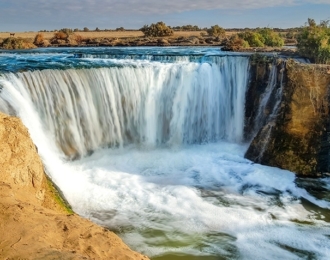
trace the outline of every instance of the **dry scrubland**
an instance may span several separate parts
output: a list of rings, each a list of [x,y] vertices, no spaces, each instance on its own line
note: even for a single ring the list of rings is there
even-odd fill
[[[120,38],[143,37],[143,33],[140,31],[101,31],[99,32],[91,31],[89,32],[76,32],[76,34],[80,35],[85,38]],[[183,36],[183,37],[196,36],[200,36],[202,32],[203,33],[207,34],[206,33],[205,31],[175,31],[173,36],[170,37],[174,37],[172,38]],[[19,37],[29,39],[34,39],[34,38],[38,32],[15,32],[15,37]],[[50,39],[54,36],[54,32],[41,32],[44,36],[44,38],[49,40]],[[0,32],[0,38],[6,38],[10,36],[10,32]],[[232,32],[227,32],[228,36],[234,33]]]
[[[70,29],[62,29],[56,32],[17,32],[13,33],[5,32],[0,33],[0,48],[5,49],[26,49],[40,47],[69,47],[80,46],[84,47],[97,46],[108,47],[115,46],[119,47],[132,46],[225,46],[233,36],[237,35],[238,32],[234,31],[226,31],[219,26],[220,31],[201,30],[197,31],[172,31],[163,35],[163,28],[158,28],[150,30],[147,32],[141,29],[141,31],[136,30],[118,31],[90,31],[86,32],[82,31],[78,32],[66,31]],[[238,49],[241,49],[241,44]],[[237,49],[231,49],[235,51]],[[235,41],[235,46],[237,45]],[[263,51],[268,51],[264,49]]]

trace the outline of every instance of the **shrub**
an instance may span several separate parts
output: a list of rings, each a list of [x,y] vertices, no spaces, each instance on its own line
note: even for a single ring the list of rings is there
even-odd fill
[[[287,39],[296,39],[296,35],[294,31],[291,30],[287,32],[285,36]]]
[[[140,29],[144,34],[145,37],[160,37],[169,36],[173,35],[173,30],[169,27],[163,22],[158,22],[155,24],[151,24],[150,26],[146,25]]]
[[[241,38],[236,34],[234,35],[233,35],[225,42],[224,47],[225,50],[237,51],[242,49],[250,47],[249,43],[243,39]]]
[[[244,31],[246,32],[239,33],[238,36],[240,38],[247,42],[251,47],[264,47],[264,39],[259,33],[250,31]]]
[[[246,31],[239,33],[238,34],[238,38],[239,38],[245,41],[246,42],[241,42],[242,45],[246,45],[246,43],[251,47],[262,47],[266,46],[275,47],[280,47],[284,45],[284,41],[280,34],[275,32],[273,29],[267,28],[258,29],[255,31]],[[230,41],[236,41],[237,45],[240,41],[236,38],[234,38]]]
[[[217,25],[213,25],[215,26],[211,26],[211,28],[207,29],[207,32],[209,36],[218,37],[224,37],[225,35],[225,30],[221,27]]]
[[[2,48],[7,49],[27,49],[36,48],[36,47],[33,43],[26,39],[9,37],[9,38],[4,39],[1,45]]]
[[[78,45],[82,44],[82,43],[84,39],[81,35],[77,34],[74,34],[74,39],[77,43]]]
[[[68,35],[69,35],[73,33],[73,30],[68,28],[63,28],[58,31],[61,32],[62,32]]]
[[[64,33],[66,32],[60,31],[58,33],[57,31],[54,35],[53,39],[66,40],[68,38],[68,34]]]
[[[36,46],[40,46],[43,45],[45,38],[44,40],[44,35],[43,33],[39,33],[35,36],[33,44],[38,45]]]
[[[196,25],[191,25],[189,24],[187,25],[172,27],[173,30],[178,31],[200,31],[201,29]]]
[[[259,30],[258,31],[258,32],[264,40],[263,39],[263,43],[267,46],[276,47],[281,47],[284,45],[284,41],[282,37],[281,37],[279,33],[273,32],[275,31],[269,28],[264,28]]]
[[[324,21],[317,25],[313,19],[308,19],[308,25],[304,27],[297,37],[297,46],[299,54],[310,59],[313,62],[317,63],[330,64],[330,32],[329,21]]]

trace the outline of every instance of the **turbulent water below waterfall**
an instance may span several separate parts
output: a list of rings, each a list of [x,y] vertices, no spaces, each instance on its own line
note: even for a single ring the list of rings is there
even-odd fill
[[[259,165],[243,158],[249,143],[244,138],[244,123],[245,96],[249,80],[249,56],[222,52],[215,48],[82,48],[58,49],[50,48],[25,51],[8,51],[0,53],[0,110],[20,117],[29,130],[49,175],[60,188],[76,212],[116,231],[130,247],[156,259],[329,259],[330,252],[330,179],[307,180],[297,179],[292,172]],[[271,71],[267,90],[261,97],[260,112],[267,101],[268,93],[274,84],[276,71]],[[256,127],[260,127],[265,120],[260,113],[257,117]],[[271,114],[277,112],[275,104]]]

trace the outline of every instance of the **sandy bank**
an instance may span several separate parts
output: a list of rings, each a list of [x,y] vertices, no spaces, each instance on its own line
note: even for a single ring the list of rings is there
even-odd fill
[[[11,117],[0,113],[0,242],[0,259],[140,259],[149,259],[144,256],[129,249],[116,234],[74,214],[69,214],[67,210],[59,204],[44,174],[43,166],[27,130],[18,118]]]

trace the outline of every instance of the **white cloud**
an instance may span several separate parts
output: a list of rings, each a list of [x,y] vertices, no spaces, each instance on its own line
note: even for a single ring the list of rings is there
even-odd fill
[[[299,5],[303,3],[326,4],[330,4],[330,0],[266,0],[247,0],[243,1],[239,0],[168,0],[87,0],[32,0],[28,1],[22,0],[1,0],[5,2],[0,5],[0,9],[4,4],[4,9],[15,7],[16,11],[29,9],[30,10],[35,10],[42,13],[44,12],[65,13],[69,12],[91,14],[102,14],[106,13],[113,14],[142,14],[146,15],[174,13],[197,10],[231,9],[255,9],[271,7]]]
[[[239,0],[28,0],[0,0],[0,30],[21,30],[25,28],[49,29],[65,27],[67,26],[80,28],[86,26],[91,27],[112,28],[118,26],[128,26],[128,28],[139,28],[144,24],[154,22],[158,19],[164,19],[164,21],[174,23],[178,25],[183,23],[185,18],[188,19],[185,23],[197,23],[201,26],[207,25],[220,21],[222,16],[231,14],[236,17],[229,26],[232,26],[236,20],[241,20],[249,13],[262,8],[266,8],[277,7],[277,17],[281,17],[279,9],[292,6],[300,6],[307,3],[311,4],[330,4],[330,0],[247,0],[243,1]],[[306,14],[306,10],[300,9],[300,16],[305,18],[308,17],[318,17],[316,12],[317,8],[313,11],[313,5],[312,5]],[[323,12],[319,17],[321,19],[327,19],[328,15]],[[222,11],[222,15],[216,16],[218,12],[207,12],[211,10],[218,10]],[[242,20],[239,26],[247,26],[247,24]],[[280,23],[283,17],[273,24]],[[197,11],[192,14],[187,14],[191,11]],[[286,17],[291,23],[295,22]],[[259,14],[263,14],[262,9]]]

